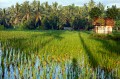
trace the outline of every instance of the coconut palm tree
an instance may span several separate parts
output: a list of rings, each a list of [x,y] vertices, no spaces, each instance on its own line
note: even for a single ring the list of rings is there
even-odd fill
[[[25,1],[22,6],[23,9],[24,7],[23,11],[24,17],[23,15],[22,22],[23,23],[24,21],[28,21],[30,18],[30,10],[31,8],[29,4],[29,1]]]
[[[17,2],[15,8],[15,18],[13,23],[15,24],[15,25],[20,23],[20,6]]]
[[[1,20],[2,18],[1,24],[5,26],[6,24],[6,12],[5,7],[2,11],[1,16]]]
[[[9,23],[12,24],[13,24],[15,17],[15,13],[14,15],[15,11],[14,5],[12,5],[9,9],[8,7],[9,13]]]
[[[38,1],[37,6],[37,8],[35,16],[35,24],[37,27],[41,25],[41,19],[40,6],[40,1]]]

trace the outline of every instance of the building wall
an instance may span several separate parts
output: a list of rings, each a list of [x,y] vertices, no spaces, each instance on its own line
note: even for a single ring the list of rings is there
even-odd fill
[[[95,32],[101,34],[105,34],[112,33],[112,26],[95,26]]]
[[[104,33],[104,26],[96,26],[95,28],[95,32],[98,33]]]

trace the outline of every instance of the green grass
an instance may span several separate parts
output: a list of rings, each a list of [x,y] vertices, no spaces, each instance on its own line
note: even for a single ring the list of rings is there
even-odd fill
[[[25,53],[29,54],[28,55],[32,53],[33,54],[38,55],[39,57],[48,55],[50,56],[49,58],[54,60],[62,62],[68,59],[77,58],[75,59],[83,61],[81,59],[84,55],[85,65],[89,65],[89,66],[94,68],[95,67],[100,66],[100,67],[109,71],[114,68],[120,68],[120,41],[118,40],[114,40],[114,33],[108,40],[108,35],[95,35],[91,32],[79,31],[53,31],[49,30],[51,31],[0,31],[0,39],[2,44],[2,48],[3,50],[10,47],[14,48],[18,50],[19,49]],[[118,38],[120,34],[118,32],[117,34]],[[105,38],[102,38],[103,37]]]

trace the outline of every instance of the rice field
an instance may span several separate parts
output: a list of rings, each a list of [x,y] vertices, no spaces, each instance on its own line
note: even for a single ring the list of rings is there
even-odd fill
[[[110,39],[106,39],[104,35],[97,35],[99,36],[94,35],[94,33],[86,31],[55,31],[49,30],[51,31],[0,31],[0,79],[119,79],[120,77],[120,41],[118,40]]]

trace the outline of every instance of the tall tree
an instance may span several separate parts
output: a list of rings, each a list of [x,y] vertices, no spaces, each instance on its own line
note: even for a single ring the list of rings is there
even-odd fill
[[[88,10],[87,8],[88,12],[88,13],[92,10],[91,9],[95,7],[96,6],[94,0],[90,0],[88,4]],[[88,18],[86,19],[90,19],[89,14],[88,14]]]
[[[1,24],[5,26],[6,22],[6,12],[5,7],[2,11],[1,16],[1,21],[2,19]]]
[[[20,7],[19,3],[16,3],[15,10],[15,18],[14,23],[15,25],[19,23],[20,23],[20,17],[19,19],[20,15]],[[15,28],[15,27],[14,26],[14,28]]]
[[[118,16],[119,12],[117,8],[115,7],[117,6],[112,6],[112,7],[107,9],[106,14],[107,17],[109,18],[116,19]]]
[[[36,10],[37,6],[37,2],[38,1],[34,0],[31,4],[32,7],[31,7],[34,13]]]
[[[106,16],[105,15],[105,10],[104,12],[105,8],[105,7],[100,1],[97,5],[98,8],[99,6],[99,8],[102,12],[102,17]]]
[[[15,18],[15,9],[13,4],[8,10],[9,10],[9,12],[10,18],[9,16],[10,20],[10,22],[12,25]]]
[[[41,19],[40,6],[40,1],[37,2],[37,7],[35,19],[35,23],[36,27],[40,26],[41,24]]]
[[[29,4],[29,1],[25,1],[22,6],[22,8],[24,8],[22,12],[23,12],[24,16],[23,14],[22,22],[27,21],[30,19],[30,15],[31,11],[30,13],[31,9],[30,11],[31,8]]]
[[[102,12],[98,7],[93,7],[95,8],[92,8],[90,12],[89,13],[89,14],[92,19],[97,18],[101,16]]]
[[[89,11],[96,6],[94,0],[90,0],[88,4],[88,9]]]

